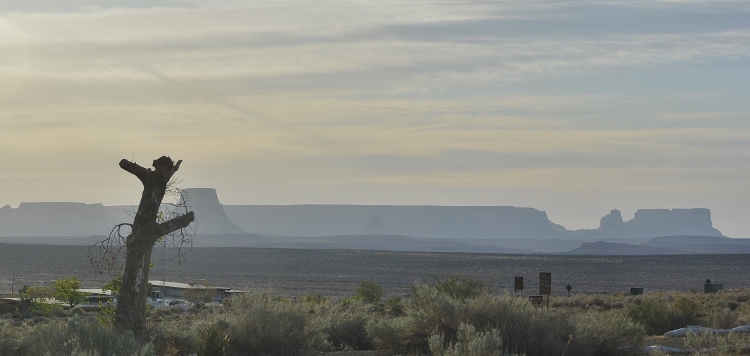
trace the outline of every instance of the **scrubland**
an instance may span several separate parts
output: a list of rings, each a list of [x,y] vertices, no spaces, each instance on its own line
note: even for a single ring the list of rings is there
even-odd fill
[[[381,300],[383,293],[376,283],[364,281],[351,297],[335,303],[321,295],[307,295],[294,301],[261,291],[236,296],[221,305],[149,310],[149,342],[141,345],[129,333],[117,333],[106,316],[74,310],[36,311],[26,315],[11,313],[0,318],[0,355],[321,355],[337,353],[372,355],[623,355],[640,354],[644,345],[660,343],[692,350],[697,354],[708,353],[713,347],[716,354],[739,354],[750,346],[750,336],[743,334],[730,335],[696,334],[676,340],[660,337],[664,332],[690,325],[727,328],[750,324],[750,290],[733,290],[710,294],[696,292],[658,292],[637,296],[622,294],[596,295],[580,294],[569,297],[552,297],[549,309],[532,307],[528,299],[492,291],[481,282],[460,276],[451,276],[442,280],[414,285],[407,297]]]

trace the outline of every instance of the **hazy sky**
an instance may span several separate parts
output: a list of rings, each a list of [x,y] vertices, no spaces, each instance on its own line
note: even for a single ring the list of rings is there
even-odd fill
[[[388,0],[332,1],[150,1],[4,0],[0,4],[0,205],[31,201],[76,201],[111,205],[137,203],[141,183],[116,165],[124,157],[146,165],[162,154],[185,160],[179,174],[184,187],[214,187],[225,204],[355,203],[360,204],[514,205],[538,208],[568,228],[596,228],[601,217],[616,207],[629,219],[637,208],[707,207],[713,210],[714,225],[730,237],[750,237],[750,3],[745,1],[392,1]]]

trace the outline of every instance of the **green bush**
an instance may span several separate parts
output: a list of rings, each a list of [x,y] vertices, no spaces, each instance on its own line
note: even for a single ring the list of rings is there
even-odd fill
[[[439,291],[455,299],[463,301],[464,300],[474,298],[491,291],[489,289],[483,282],[459,275],[451,275],[443,280],[436,279],[435,288]]]
[[[19,348],[21,345],[22,338],[23,336],[20,330],[12,325],[10,321],[4,320],[0,320],[0,355],[9,356],[20,355]]]
[[[400,316],[404,314],[404,305],[401,298],[395,297],[397,298],[392,298],[387,301],[384,307],[384,311],[390,315],[396,316]]]
[[[432,355],[437,356],[473,356],[477,355],[488,356],[498,356],[509,355],[501,352],[502,339],[496,330],[492,330],[485,332],[477,332],[474,326],[467,324],[460,324],[458,332],[457,341],[454,343],[450,342],[446,343],[443,335],[433,334],[429,337],[429,345]]]
[[[469,301],[470,319],[472,324],[484,331],[497,327],[502,337],[504,351],[516,354],[537,355],[545,355],[562,354],[565,349],[570,335],[575,333],[575,327],[572,322],[569,314],[562,311],[551,313],[541,308],[534,308],[527,299],[508,296],[497,296],[483,295]]]
[[[310,304],[315,305],[325,304],[329,302],[328,298],[321,295],[316,295],[304,294],[300,299],[301,302]]]
[[[499,297],[483,294],[475,298],[464,300],[456,299],[432,286],[421,284],[413,288],[411,299],[406,303],[405,316],[396,318],[377,318],[368,325],[368,332],[375,341],[379,348],[392,350],[398,353],[424,354],[430,351],[429,338],[439,334],[445,345],[458,343],[459,331],[462,324],[469,324],[481,332],[487,332],[495,329],[502,339],[503,351],[531,355],[540,355],[561,354],[565,347],[569,335],[574,332],[573,326],[567,321],[567,317],[559,313],[550,313],[536,309],[525,299],[509,297]]]
[[[36,326],[24,339],[22,347],[27,355],[49,355],[53,356],[78,354],[91,355],[111,355],[115,356],[138,355],[153,355],[153,349],[149,343],[142,348],[130,332],[120,333],[104,326],[94,317],[75,317],[65,322],[57,320]]]
[[[197,356],[225,356],[229,354],[231,340],[231,336],[226,323],[209,323],[198,335],[194,348]]]
[[[569,349],[567,353],[571,355],[589,356],[623,355],[632,354],[641,344],[645,332],[641,326],[632,322],[622,311],[613,311],[579,314],[574,317],[575,329]]]
[[[744,350],[750,349],[750,335],[737,333],[723,334],[704,332],[700,333],[688,332],[685,338],[685,346],[687,350],[697,353],[703,352],[708,353],[707,350],[713,349],[717,352],[711,352],[712,354],[725,355],[742,355]]]
[[[358,286],[350,300],[361,301],[367,303],[378,303],[382,297],[384,293],[382,286],[378,283],[370,281],[361,281]]]
[[[359,302],[352,302],[347,304],[337,306],[330,308],[317,307],[314,311],[314,321],[315,327],[323,331],[329,344],[338,350],[372,350],[375,346],[374,342],[367,332],[366,326],[368,322],[373,316],[369,305]]]
[[[627,305],[627,315],[633,321],[642,325],[648,335],[660,335],[666,332],[687,326],[689,322],[681,310],[677,308],[670,302],[647,297],[632,304]]]
[[[321,330],[312,327],[307,309],[301,304],[294,304],[284,301],[274,299],[268,295],[246,294],[233,297],[231,309],[227,318],[233,339],[232,345],[237,354],[246,355],[305,355],[315,351],[327,349],[328,345]]]
[[[193,352],[198,332],[210,321],[202,319],[200,316],[190,315],[185,318],[172,318],[159,322],[157,328],[152,329],[150,336],[154,345],[155,352],[160,355],[181,354],[189,354]]]
[[[66,311],[59,307],[56,307],[51,310],[50,315],[57,317],[65,317],[68,315]]]

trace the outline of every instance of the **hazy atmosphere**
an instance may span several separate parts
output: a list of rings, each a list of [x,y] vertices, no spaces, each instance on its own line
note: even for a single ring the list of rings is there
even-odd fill
[[[595,228],[610,209],[621,209],[628,220],[638,208],[711,208],[714,226],[730,237],[750,237],[750,9],[745,1],[612,1],[608,2],[500,1],[210,1],[25,1],[5,0],[0,3],[0,205],[39,201],[71,201],[112,205],[138,203],[141,183],[116,165],[124,157],[146,166],[162,154],[184,160],[178,175],[185,187],[213,187],[224,204],[305,204],[508,205],[533,207],[547,212],[551,220],[570,229]]]

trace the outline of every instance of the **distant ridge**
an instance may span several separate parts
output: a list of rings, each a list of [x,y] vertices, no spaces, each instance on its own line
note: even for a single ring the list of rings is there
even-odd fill
[[[385,205],[226,205],[224,209],[231,220],[248,232],[263,234],[312,237],[319,236],[377,234],[403,235],[415,237],[448,238],[501,239],[510,238],[570,239],[575,237],[549,221],[546,212],[531,208],[523,208],[508,206],[407,206]]]
[[[536,209],[507,206],[404,206],[382,205],[228,205],[224,207],[229,218],[245,230],[253,233],[290,236],[320,236],[378,234],[403,235],[417,237],[444,238],[503,239],[514,238],[604,240],[619,238],[629,238],[646,240],[654,237],[678,235],[723,236],[721,232],[712,226],[710,210],[702,208],[688,209],[639,209],[632,220],[624,222],[618,209],[601,219],[600,229],[571,231],[548,220],[547,213]]]
[[[184,190],[188,207],[196,213],[197,246],[240,246],[302,248],[330,248],[416,250],[519,253],[600,250],[606,248],[623,252],[666,251],[682,243],[696,246],[693,236],[703,236],[701,243],[724,246],[715,251],[732,251],[723,235],[713,227],[710,209],[639,209],[632,220],[624,222],[618,209],[601,218],[599,229],[571,231],[549,220],[546,212],[531,208],[504,206],[407,206],[385,205],[222,205],[216,191],[211,188],[189,188]],[[84,243],[91,240],[90,236],[106,236],[115,224],[132,221],[135,206],[104,206],[100,204],[55,202],[51,203],[22,203],[18,208],[0,207],[0,237],[5,241],[22,242],[24,238],[35,243]],[[586,244],[598,240],[610,245]],[[681,236],[668,239],[661,236]]]
[[[565,254],[586,255],[644,255],[667,254],[746,254],[750,253],[750,239],[734,239],[725,237],[709,236],[665,236],[663,237],[657,237],[640,244],[618,243],[606,242],[602,241],[582,243],[578,248],[565,252]]]
[[[8,204],[0,209],[0,236],[16,236],[20,237],[43,236],[75,236],[106,235],[118,221],[107,213],[107,209],[101,204],[93,204],[62,202],[25,202],[20,204],[18,208],[11,208]]]
[[[593,230],[577,230],[575,234],[586,239],[613,238],[627,237],[632,238],[649,238],[667,236],[709,236],[720,237],[724,236],[720,231],[712,226],[711,213],[709,209],[701,208],[694,208],[690,209],[641,209],[637,210],[633,219],[624,222],[620,211],[615,209],[600,220],[600,228]]]

